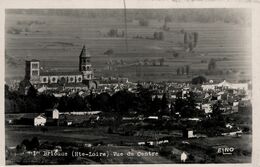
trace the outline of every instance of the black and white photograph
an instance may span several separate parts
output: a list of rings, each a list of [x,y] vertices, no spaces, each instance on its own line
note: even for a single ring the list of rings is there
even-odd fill
[[[4,129],[4,147],[5,165],[88,165],[111,164],[247,164],[252,162],[253,112],[252,97],[253,93],[252,70],[252,10],[248,8],[181,8],[128,8],[127,1],[122,0],[121,4],[122,8],[93,9],[77,8],[5,8],[4,43]]]

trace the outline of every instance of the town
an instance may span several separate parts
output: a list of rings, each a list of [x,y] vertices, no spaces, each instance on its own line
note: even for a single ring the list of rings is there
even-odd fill
[[[5,157],[6,165],[63,165],[102,164],[167,164],[250,163],[252,156],[252,94],[254,94],[252,87],[251,50],[251,11],[246,9],[224,9],[220,8],[198,9],[118,9],[6,9],[5,56],[5,108],[4,112],[5,122]]]
[[[77,150],[81,148],[89,150],[97,147],[103,151],[107,149],[99,147],[111,147],[120,146],[142,149],[147,149],[151,151],[157,151],[161,156],[166,157],[165,163],[172,160],[179,161],[178,156],[182,153],[188,156],[188,161],[193,162],[215,162],[218,156],[224,156],[226,149],[233,148],[231,153],[236,156],[245,154],[245,150],[242,150],[234,140],[240,140],[252,133],[251,117],[252,111],[251,101],[252,87],[250,82],[242,83],[230,83],[225,80],[219,83],[209,80],[202,76],[195,77],[191,81],[186,83],[166,82],[154,83],[156,82],[141,82],[135,83],[130,81],[126,78],[105,78],[95,79],[95,87],[90,87],[90,85],[82,85],[82,81],[80,86],[66,82],[71,80],[67,79],[56,87],[50,86],[52,83],[46,82],[45,84],[37,83],[35,76],[26,76],[28,82],[24,80],[20,83],[18,87],[11,87],[5,86],[6,112],[13,111],[10,113],[6,113],[6,126],[14,130],[18,127],[23,127],[23,132],[28,127],[37,143],[33,146],[29,146],[31,141],[23,140],[19,145],[8,148],[9,156],[13,158],[13,152],[20,152],[16,155],[32,154],[32,150],[58,149],[60,151],[69,149],[67,145],[51,143],[37,136],[45,137],[51,136],[56,133],[60,134],[59,130],[68,130],[74,135],[73,129],[77,130],[86,128],[94,131],[98,131],[102,130],[107,139],[94,139],[86,143],[84,138],[79,145],[72,147]],[[206,141],[211,138],[230,140],[230,143],[221,145],[213,143],[207,144],[197,144],[204,140]],[[191,153],[193,149],[199,152],[210,152],[207,158],[203,155]],[[165,152],[161,148],[167,148],[171,146],[176,147],[176,152],[171,150]],[[108,136],[125,136],[114,140]],[[57,83],[65,77],[63,76],[58,76]],[[29,74],[33,75],[33,69],[27,69]],[[55,129],[55,127],[59,128],[57,133]],[[82,52],[86,52],[84,47]],[[93,80],[88,80],[88,84]],[[251,154],[249,150],[246,154]],[[26,61],[30,63],[33,61]]]

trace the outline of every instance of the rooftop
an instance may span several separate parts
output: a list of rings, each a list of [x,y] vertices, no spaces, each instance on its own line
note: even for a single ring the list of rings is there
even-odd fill
[[[42,71],[41,74],[41,76],[55,76],[59,75],[57,76],[64,75],[81,75],[83,74],[79,71],[66,71],[68,72],[62,71]]]
[[[80,54],[80,57],[90,57],[90,54],[86,48],[85,45],[84,45]]]
[[[63,86],[68,87],[85,87],[88,86],[82,83],[67,83]],[[53,88],[57,87],[61,87],[61,85],[57,83],[49,83],[45,84],[39,84],[43,86],[44,85],[46,85],[48,87],[53,87]]]

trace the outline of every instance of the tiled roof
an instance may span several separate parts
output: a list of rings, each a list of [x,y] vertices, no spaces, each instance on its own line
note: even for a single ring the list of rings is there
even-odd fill
[[[86,87],[88,86],[83,83],[67,83],[63,86],[68,87]],[[45,85],[45,86],[54,88],[57,87],[61,87],[61,85],[57,83],[49,83],[45,84],[40,84],[41,86]]]
[[[90,57],[90,54],[86,48],[85,45],[84,45],[80,54],[80,57]]]
[[[68,75],[81,75],[83,74],[79,71],[70,71],[66,72],[62,71],[41,71],[40,74],[42,76],[53,76]]]

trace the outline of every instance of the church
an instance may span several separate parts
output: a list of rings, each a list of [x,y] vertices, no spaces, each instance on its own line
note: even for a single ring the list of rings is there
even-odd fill
[[[93,89],[97,88],[98,84],[95,78],[94,79],[94,74],[90,59],[91,57],[90,53],[88,51],[84,45],[79,56],[79,64],[78,71],[47,71],[41,70],[40,61],[38,60],[34,60],[26,61],[25,68],[25,77],[23,81],[21,81],[20,86],[24,86],[24,90],[26,93],[26,87],[28,87],[28,85],[32,85],[41,92],[41,91],[48,90],[55,90],[60,89],[62,90],[67,89],[82,90]]]

